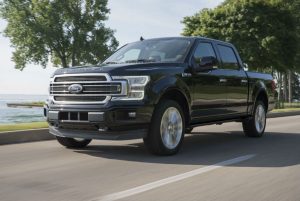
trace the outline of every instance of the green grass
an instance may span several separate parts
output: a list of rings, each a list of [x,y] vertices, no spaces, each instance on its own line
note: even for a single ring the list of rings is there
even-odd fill
[[[45,103],[45,101],[41,101],[37,102],[34,102],[28,103],[34,106],[36,106],[43,107],[43,106]]]
[[[279,103],[278,101],[276,104],[276,108],[280,109],[293,108],[300,108],[300,102],[298,103],[293,103],[283,102],[285,103],[281,102]]]
[[[10,131],[14,131],[23,130],[32,129],[47,128],[48,126],[49,125],[45,122],[34,122],[32,123],[25,123],[9,124],[0,124],[0,132]]]
[[[26,102],[22,103],[7,103],[7,106],[10,107],[44,107],[42,106],[46,103],[44,102]]]
[[[300,111],[300,108],[286,108],[282,109],[275,109],[270,112],[287,112],[296,111]]]
[[[284,108],[300,108],[300,103],[284,103]]]

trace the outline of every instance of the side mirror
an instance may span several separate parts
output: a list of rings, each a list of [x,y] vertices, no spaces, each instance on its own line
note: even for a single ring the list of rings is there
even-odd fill
[[[247,63],[243,63],[243,65],[244,71],[248,71],[249,69],[248,64]]]
[[[193,57],[192,62],[193,71],[196,72],[200,72],[207,71],[215,69],[217,69],[217,63],[218,63],[216,58],[212,56],[206,56],[208,57],[203,57],[200,59]]]

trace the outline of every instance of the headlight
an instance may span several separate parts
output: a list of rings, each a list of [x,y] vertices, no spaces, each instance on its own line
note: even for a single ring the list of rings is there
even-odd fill
[[[146,85],[150,80],[150,77],[148,76],[113,76],[112,79],[115,80],[126,80],[128,83],[129,89],[128,87],[128,92],[127,96],[123,97],[112,97],[112,100],[142,100],[144,97],[144,89]]]

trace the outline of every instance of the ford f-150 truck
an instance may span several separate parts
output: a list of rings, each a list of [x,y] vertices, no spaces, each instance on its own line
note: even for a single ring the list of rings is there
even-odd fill
[[[85,67],[76,67],[59,69],[52,75],[50,83],[50,95],[45,107],[44,112],[50,127],[50,133],[56,136],[59,143],[68,148],[84,148],[94,139],[123,140],[143,138],[145,145],[151,153],[162,155],[171,155],[177,153],[182,144],[185,133],[190,133],[194,127],[210,124],[220,124],[230,121],[242,122],[245,135],[249,137],[262,137],[266,126],[266,113],[274,108],[275,84],[271,75],[246,71],[241,59],[235,47],[229,43],[201,37],[172,37],[143,40],[128,44],[122,47],[103,62],[97,66]]]

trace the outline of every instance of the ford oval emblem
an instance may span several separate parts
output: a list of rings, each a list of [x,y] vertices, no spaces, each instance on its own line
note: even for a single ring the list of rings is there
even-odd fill
[[[78,94],[82,92],[83,90],[83,86],[79,84],[73,84],[68,87],[68,91],[72,94]]]

